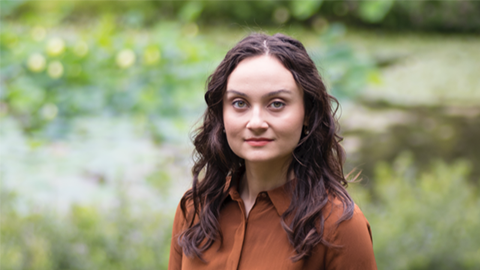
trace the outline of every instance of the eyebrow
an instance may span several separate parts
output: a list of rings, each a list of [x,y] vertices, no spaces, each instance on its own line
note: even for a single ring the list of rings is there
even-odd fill
[[[288,90],[283,89],[279,89],[281,90],[273,91],[262,96],[263,97],[269,97],[274,96],[281,93],[292,94],[292,92]],[[235,90],[228,90],[225,92],[230,93],[231,93],[244,97],[249,97],[246,94]]]

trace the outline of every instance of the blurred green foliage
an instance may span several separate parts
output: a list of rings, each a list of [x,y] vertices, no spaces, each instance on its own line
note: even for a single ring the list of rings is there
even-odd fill
[[[325,18],[331,21],[345,22],[355,26],[377,27],[396,30],[466,32],[477,32],[480,28],[480,2],[466,0],[446,1],[424,0],[414,1],[392,0],[377,0],[363,1],[347,0],[325,1],[321,0],[253,1],[213,1],[201,0],[179,1],[118,1],[112,6],[112,2],[92,1],[85,2],[69,1],[53,3],[49,1],[3,1],[1,15],[3,19],[18,20],[32,23],[40,21],[45,21],[52,25],[76,22],[85,23],[101,14],[107,13],[120,14],[119,20],[132,27],[149,26],[154,25],[160,20],[179,20],[183,22],[196,22],[202,24],[216,25],[228,23],[254,26],[258,25],[269,26],[290,23],[314,26],[319,19]],[[50,16],[38,15],[39,10]]]
[[[56,213],[48,209],[30,205],[28,213],[20,213],[15,205],[18,199],[15,194],[1,189],[0,193],[2,218],[0,220],[0,268],[6,270],[23,269],[28,270],[59,269],[86,269],[166,269],[168,259],[171,227],[170,222],[166,222],[170,217],[154,211],[131,211],[129,202],[124,200],[115,208],[108,211],[102,211],[94,206],[73,206],[67,215]]]
[[[378,23],[382,21],[391,9],[392,5],[395,1],[393,0],[377,0],[375,1],[365,1],[360,4],[358,10],[358,16],[363,20],[369,23]]]
[[[169,119],[196,117],[203,107],[200,101],[207,73],[219,55],[209,41],[195,36],[198,30],[196,25],[186,25],[164,22],[147,33],[121,31],[115,24],[114,17],[105,15],[92,32],[87,29],[76,29],[72,32],[69,28],[47,29],[41,26],[9,25],[2,27],[0,49],[2,58],[1,67],[3,86],[0,93],[3,103],[4,112],[14,116],[30,134],[46,127],[48,137],[57,137],[64,134],[70,120],[78,116],[112,116],[133,115],[140,119],[148,119],[154,129],[160,118]],[[161,130],[152,130],[154,135],[161,135]]]
[[[410,152],[404,152],[391,164],[384,162],[379,162],[376,168],[375,182],[373,195],[362,189],[356,189],[351,193],[369,220],[373,233],[374,249],[379,269],[478,269],[480,265],[480,233],[478,229],[480,225],[480,200],[478,187],[466,181],[472,165],[465,161],[458,161],[451,165],[439,160],[432,163],[429,169],[422,171],[416,170],[415,162]]]

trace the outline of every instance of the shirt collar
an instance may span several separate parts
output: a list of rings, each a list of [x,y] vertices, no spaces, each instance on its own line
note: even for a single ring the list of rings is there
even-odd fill
[[[272,190],[266,191],[279,216],[283,215],[283,213],[287,210],[290,205],[291,201],[291,193],[290,189],[294,188],[291,180],[283,185]],[[226,181],[225,187],[224,191],[228,190],[230,196],[233,200],[237,201],[242,200],[238,191],[238,184],[239,178],[235,177],[227,176]]]

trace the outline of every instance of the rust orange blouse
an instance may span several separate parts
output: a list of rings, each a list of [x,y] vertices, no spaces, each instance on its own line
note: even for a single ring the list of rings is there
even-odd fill
[[[325,216],[325,223],[324,236],[326,241],[338,247],[329,247],[319,244],[308,258],[293,263],[290,258],[295,254],[293,247],[289,242],[287,235],[280,223],[281,216],[291,203],[289,193],[284,189],[285,185],[269,191],[259,193],[247,219],[246,219],[244,204],[237,190],[236,185],[232,185],[229,190],[229,194],[220,213],[219,222],[224,242],[217,241],[207,250],[203,254],[206,264],[197,258],[191,258],[184,255],[181,248],[178,244],[178,235],[187,227],[180,208],[178,206],[174,221],[168,270],[215,269],[230,270],[273,269],[277,270],[284,269],[329,269],[360,269],[364,270],[377,269],[373,251],[370,225],[356,204],[352,218],[343,222],[337,227],[335,223],[344,212],[341,203],[337,200],[330,201],[325,208],[324,213],[331,213]]]

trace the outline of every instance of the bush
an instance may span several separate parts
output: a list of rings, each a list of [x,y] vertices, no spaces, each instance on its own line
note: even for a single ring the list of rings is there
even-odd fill
[[[60,270],[121,269],[166,269],[168,262],[169,246],[171,235],[171,217],[154,211],[146,211],[137,214],[130,210],[127,202],[121,203],[120,207],[103,212],[91,206],[73,206],[70,213],[66,215],[61,215],[48,210],[30,206],[27,213],[23,213],[15,207],[16,201],[15,195],[2,190],[0,195],[2,219],[0,221],[0,235],[2,240],[0,246],[0,268],[5,269]]]
[[[59,28],[48,30],[40,26],[10,25],[3,27],[1,32],[2,80],[5,86],[0,93],[3,112],[14,116],[21,124],[25,131],[31,134],[45,131],[50,138],[57,138],[67,134],[70,120],[79,116],[118,116],[133,115],[140,119],[148,119],[152,124],[153,134],[162,135],[158,127],[160,119],[174,120],[196,117],[203,108],[201,101],[204,82],[208,74],[208,67],[213,65],[219,54],[209,42],[195,36],[196,30],[186,29],[177,24],[161,23],[149,33],[132,33],[128,31],[119,31],[111,17],[105,15],[96,30]],[[195,31],[188,35],[184,31]],[[196,46],[189,45],[196,41]]]
[[[379,269],[480,269],[480,234],[477,230],[480,226],[480,200],[478,196],[478,189],[466,180],[470,168],[469,164],[463,161],[459,161],[451,165],[438,161],[434,162],[429,170],[422,172],[417,172],[410,154],[403,152],[392,165],[381,162],[377,164],[375,182],[372,194],[360,189],[352,192],[371,225],[373,235],[374,249]]]
[[[347,22],[357,26],[377,27],[395,30],[467,32],[475,33],[480,29],[479,2],[467,0],[445,1],[424,0],[414,1],[392,0],[376,0],[364,1],[348,0],[328,1],[306,0],[298,1],[294,0],[282,1],[206,1],[202,0],[178,1],[151,1],[147,2],[125,1],[117,1],[114,6],[110,3],[100,1],[78,2],[67,2],[52,4],[47,1],[4,1],[0,14],[4,19],[26,21],[32,23],[40,21],[61,24],[74,22],[79,23],[87,22],[103,13],[120,14],[118,22],[134,27],[141,27],[154,25],[160,20],[178,20],[182,22],[196,22],[203,25],[236,24],[251,26],[275,26],[285,24],[299,24],[305,26],[315,26],[317,20],[322,17],[335,21]]]

